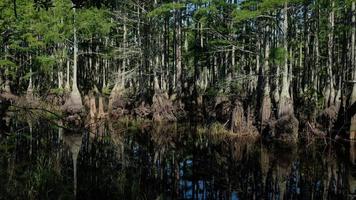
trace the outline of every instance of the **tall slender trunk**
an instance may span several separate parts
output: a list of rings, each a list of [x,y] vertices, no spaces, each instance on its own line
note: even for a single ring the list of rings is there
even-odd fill
[[[58,88],[61,89],[63,88],[63,73],[62,68],[63,62],[63,58],[61,58],[59,62],[58,78]]]
[[[258,79],[258,75],[260,71],[260,54],[261,44],[260,39],[257,39],[257,45],[256,60],[256,68],[254,74],[255,75],[253,79],[253,87],[255,91],[257,88]]]
[[[74,6],[73,11],[74,15],[73,34],[74,39],[73,44],[73,78],[72,91],[68,100],[66,101],[65,108],[68,112],[73,113],[77,113],[82,111],[83,105],[80,92],[79,91],[77,83],[77,73],[78,53],[78,43],[77,38],[76,21],[75,19],[76,11]]]
[[[126,67],[127,63],[126,63],[127,61],[126,56],[125,54],[123,61],[122,68],[121,73],[122,71],[121,78],[121,88],[124,88],[125,86],[125,72],[127,65]],[[123,38],[123,42],[124,52],[126,52],[127,44],[127,27],[126,22],[124,22],[123,27],[124,31]]]
[[[354,83],[353,84],[353,88],[351,96],[351,100],[350,105],[356,103],[356,82],[355,84],[356,76],[356,69],[355,50],[355,27],[355,17],[356,19],[355,12],[355,2],[352,2],[352,35],[351,50],[352,48],[351,57],[352,55],[351,59],[353,74],[353,79]],[[355,140],[356,138],[356,115],[354,115],[351,120],[350,133],[350,138],[351,140]]]
[[[181,95],[182,87],[182,32],[181,13],[181,9],[180,11],[179,9],[175,11],[175,23],[176,45],[175,55],[176,73],[176,91],[178,95]],[[180,0],[175,1],[179,3]]]
[[[315,91],[319,91],[320,87],[319,89],[319,76],[318,76],[320,68],[320,58],[319,41],[319,25],[320,13],[319,4],[317,3],[316,2],[317,6],[317,13],[316,26],[316,30],[317,30],[315,34],[315,51],[316,57],[315,56],[315,61],[314,84],[313,82],[314,89]],[[314,92],[314,98],[317,99],[317,92]]]
[[[284,4],[284,18],[283,27],[284,35],[283,39],[284,51],[284,65],[282,73],[282,86],[278,110],[278,117],[281,117],[285,115],[293,115],[294,111],[293,110],[293,103],[289,92],[289,88],[290,84],[289,85],[290,78],[289,80],[288,65],[288,42],[287,38],[288,30],[288,4],[286,1]]]
[[[327,70],[328,74],[328,86],[327,91],[325,96],[327,103],[326,101],[326,106],[330,106],[334,105],[335,92],[334,87],[333,73],[332,69],[333,67],[333,63],[334,35],[334,13],[335,15],[334,8],[335,4],[334,0],[331,0],[331,11],[329,15],[329,22],[328,41],[328,66]]]
[[[5,79],[4,88],[4,92],[9,93],[11,93],[10,82],[8,75],[9,74],[8,71],[9,69],[6,68],[5,71]],[[8,55],[7,54],[8,52],[8,48],[6,44],[4,48],[5,60],[6,60]]]
[[[71,60],[67,59],[67,63],[66,66],[67,64],[66,73],[66,82],[65,89],[66,91],[70,91],[70,61]]]
[[[281,64],[277,63],[276,75],[275,79],[275,83],[274,98],[276,104],[278,105],[280,98],[280,65]],[[278,47],[280,45],[277,39],[277,43],[276,46]]]
[[[73,76],[72,91],[78,92],[79,93],[77,82],[77,73],[78,55],[78,46],[77,35],[77,31],[75,21],[75,19],[74,20],[74,24],[73,31],[74,35],[73,50]],[[74,16],[76,12],[76,11],[75,7],[74,9],[73,7]],[[75,16],[73,17],[75,18]]]
[[[269,28],[267,25],[266,32],[267,37],[266,40],[265,50],[264,67],[263,72],[264,80],[263,99],[262,103],[261,114],[261,122],[263,126],[270,118],[271,116],[271,100],[270,95],[269,76],[269,63],[270,49],[268,36],[269,32]]]

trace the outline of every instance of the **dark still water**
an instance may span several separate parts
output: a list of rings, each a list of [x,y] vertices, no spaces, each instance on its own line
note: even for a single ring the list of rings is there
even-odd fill
[[[356,181],[356,144],[325,144],[323,140],[308,144],[289,146],[273,144],[267,145],[241,138],[235,139],[216,134],[203,134],[200,127],[189,125],[167,125],[163,126],[148,124],[139,126],[105,123],[98,124],[97,128],[72,132],[56,126],[44,120],[22,122],[10,120],[7,128],[10,134],[0,136],[0,199],[136,199],[247,199],[355,199]]]

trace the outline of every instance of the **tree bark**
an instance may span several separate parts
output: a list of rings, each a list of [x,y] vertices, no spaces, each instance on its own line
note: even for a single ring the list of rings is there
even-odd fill
[[[352,50],[351,55],[351,59],[353,74],[353,79],[355,82],[356,78],[356,69],[355,50],[355,27],[355,17],[356,19],[355,12],[355,3],[353,0],[352,5],[352,37],[351,48]],[[352,115],[350,130],[350,138],[351,140],[355,140],[356,138],[356,115],[354,115],[353,117]],[[356,101],[356,84],[354,81],[353,86],[353,88],[351,96],[351,100],[350,105],[353,105]]]
[[[176,31],[175,29],[176,39],[176,49],[175,53],[176,53],[175,57],[176,71],[176,91],[178,95],[181,95],[182,87],[182,29],[181,24],[182,26],[181,19],[181,9],[180,11],[179,9],[175,11],[175,25]],[[176,1],[179,3],[179,0]]]
[[[83,105],[80,92],[79,91],[77,83],[77,74],[78,54],[78,44],[77,35],[75,15],[76,15],[76,10],[74,6],[73,11],[74,15],[73,34],[74,39],[73,44],[73,78],[72,91],[69,98],[64,106],[65,110],[70,113],[78,113],[82,111]]]
[[[278,117],[280,118],[285,115],[293,115],[294,111],[293,110],[293,104],[289,91],[289,86],[290,86],[289,82],[288,63],[288,43],[287,39],[288,29],[288,4],[286,1],[284,4],[284,24],[283,22],[284,40],[284,65],[282,77],[282,86],[278,110]]]
[[[328,88],[326,94],[328,96],[325,96],[327,101],[326,104],[327,107],[332,106],[334,105],[335,93],[334,87],[333,70],[332,72],[333,64],[333,59],[334,39],[334,13],[335,15],[334,8],[335,4],[334,0],[331,0],[331,11],[329,15],[329,23],[328,42],[328,70],[327,68],[328,76]]]
[[[266,40],[265,50],[264,67],[263,74],[264,78],[264,82],[263,97],[261,112],[261,124],[264,125],[270,119],[271,115],[271,100],[270,95],[269,76],[269,63],[270,49],[268,36],[269,32],[269,28],[267,25],[266,32],[267,37]]]

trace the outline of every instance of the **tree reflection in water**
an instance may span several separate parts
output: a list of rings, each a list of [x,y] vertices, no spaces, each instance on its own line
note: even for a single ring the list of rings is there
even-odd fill
[[[11,131],[10,136],[2,136],[0,146],[0,199],[351,199],[356,191],[356,174],[355,170],[356,144],[335,145],[331,144],[327,146],[315,144],[307,147],[304,145],[294,146],[279,144],[261,144],[261,142],[240,138],[218,137],[199,133],[200,126],[179,124],[169,125],[146,124],[139,126],[134,126],[105,122],[89,130],[73,133],[46,123],[45,121],[27,122],[12,120],[9,127]]]

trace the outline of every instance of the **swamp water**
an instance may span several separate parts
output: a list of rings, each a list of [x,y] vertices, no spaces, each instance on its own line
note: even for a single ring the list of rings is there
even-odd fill
[[[217,134],[202,134],[199,127],[187,124],[169,125],[162,126],[150,124],[145,124],[138,127],[133,125],[115,124],[104,122],[93,128],[72,132],[54,125],[46,120],[21,122],[17,120],[9,120],[6,127],[8,134],[0,137],[0,199],[143,199],[318,199],[354,199],[356,190],[356,144],[326,144],[322,141],[315,141],[314,143],[291,146],[272,144],[267,145],[260,142],[252,142],[246,139],[234,139]]]

